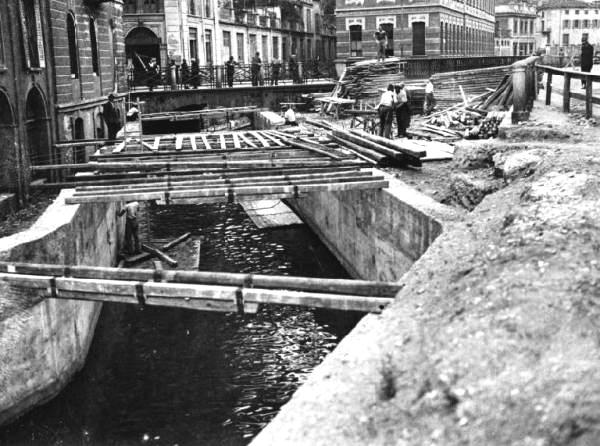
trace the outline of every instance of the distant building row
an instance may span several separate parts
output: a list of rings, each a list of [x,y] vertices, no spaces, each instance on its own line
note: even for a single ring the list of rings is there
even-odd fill
[[[223,65],[232,55],[238,63],[248,63],[257,51],[266,63],[276,58],[285,60],[293,54],[300,60],[309,60],[318,56],[322,59],[334,58],[335,49],[335,30],[329,18],[322,13],[320,0],[307,0],[272,2],[228,0],[124,0],[124,28],[126,52],[129,65],[138,66],[145,63],[151,58],[156,58],[159,65],[165,65],[172,60],[179,64],[184,58],[188,63],[194,59],[201,65]]]

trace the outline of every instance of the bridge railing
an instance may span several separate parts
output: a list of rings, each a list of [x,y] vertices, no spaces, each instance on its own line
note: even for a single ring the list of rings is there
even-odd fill
[[[568,68],[560,68],[544,65],[538,65],[537,70],[546,73],[545,98],[546,106],[551,104],[553,76],[563,76],[563,91],[562,89],[563,101],[562,108],[564,112],[570,112],[570,106],[571,98],[574,98],[585,101],[586,117],[589,118],[592,116],[593,104],[600,104],[600,98],[593,96],[593,82],[600,82],[600,75],[586,72],[578,71]],[[585,94],[577,93],[571,91],[571,79],[577,79],[581,81],[585,90]]]
[[[276,85],[280,83],[304,84],[320,80],[336,79],[335,65],[332,63],[317,61],[298,62],[296,68],[286,63],[278,64],[269,64],[263,63],[258,70],[250,64],[236,64],[234,69],[233,76],[228,75],[225,65],[189,66],[173,65],[154,72],[140,69],[132,69],[128,70],[127,83],[129,90],[147,89],[174,90],[206,87],[217,88],[224,88],[230,86],[251,86]]]
[[[510,65],[519,60],[524,58],[524,56],[477,56],[473,57],[445,57],[421,59],[407,59],[401,62],[405,64],[405,77],[412,79],[418,78],[423,79],[437,73],[475,69]]]

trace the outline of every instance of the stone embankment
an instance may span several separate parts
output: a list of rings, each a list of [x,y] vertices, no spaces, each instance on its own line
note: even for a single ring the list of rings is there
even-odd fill
[[[380,315],[367,315],[315,372],[251,445],[398,445],[509,445],[513,446],[600,445],[600,180],[599,129],[579,126],[566,115],[556,116],[539,109],[531,122],[505,134],[505,140],[467,144],[457,150],[456,168],[469,179],[469,169],[486,169],[497,177],[495,191],[485,194],[463,221],[449,225],[402,279],[405,285],[393,305]]]

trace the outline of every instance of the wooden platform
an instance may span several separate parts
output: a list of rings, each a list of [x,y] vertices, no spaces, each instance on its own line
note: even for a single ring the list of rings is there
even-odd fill
[[[260,228],[279,227],[300,224],[304,222],[285,204],[280,200],[258,200],[260,201],[240,202],[246,213],[256,226]]]

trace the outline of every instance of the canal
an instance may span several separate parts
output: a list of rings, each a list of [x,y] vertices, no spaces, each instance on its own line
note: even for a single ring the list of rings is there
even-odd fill
[[[261,307],[257,315],[219,314],[168,308],[105,304],[85,366],[57,397],[0,430],[0,445],[232,445],[246,445],[276,414],[307,376],[337,344],[359,319],[360,315],[337,312],[325,312],[307,308],[275,306]],[[339,278],[349,277],[337,260],[305,225],[266,229],[257,228],[238,204],[144,207],[141,219],[141,240],[158,246],[188,231],[194,236],[171,253],[182,269],[198,269],[198,240],[203,237],[199,268],[203,270]]]

